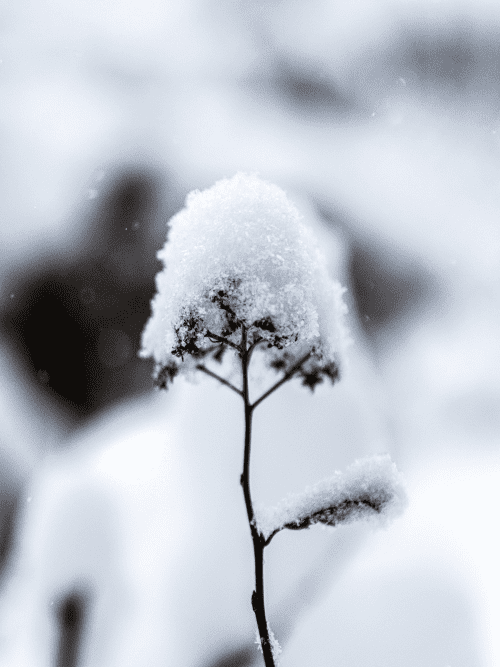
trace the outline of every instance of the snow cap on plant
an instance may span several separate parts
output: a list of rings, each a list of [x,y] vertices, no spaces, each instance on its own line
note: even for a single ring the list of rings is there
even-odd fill
[[[240,345],[244,326],[249,345],[261,340],[260,349],[266,351],[269,365],[277,369],[287,369],[308,352],[312,353],[298,373],[305,384],[312,388],[326,376],[333,381],[337,378],[342,352],[347,338],[344,323],[346,308],[342,298],[343,288],[329,277],[325,261],[311,232],[302,220],[300,213],[280,188],[252,175],[238,173],[232,178],[219,181],[208,190],[191,192],[187,197],[185,207],[171,219],[167,242],[158,255],[165,267],[156,277],[157,293],[152,302],[152,314],[143,333],[141,356],[154,358],[159,386],[166,386],[179,371],[193,368],[206,355],[221,356],[225,346],[221,340],[234,347]]]

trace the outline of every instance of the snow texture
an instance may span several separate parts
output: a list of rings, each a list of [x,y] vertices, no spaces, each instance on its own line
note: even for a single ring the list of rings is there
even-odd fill
[[[400,474],[388,455],[379,455],[358,460],[343,473],[338,472],[332,477],[321,481],[299,494],[291,494],[282,500],[277,506],[272,508],[260,507],[255,510],[255,522],[260,532],[268,542],[276,533],[285,528],[296,530],[307,528],[317,523],[333,526],[361,519],[371,519],[376,518],[379,523],[386,524],[389,520],[402,513],[407,504],[407,498],[404,485]]]
[[[279,664],[279,657],[282,652],[282,648],[275,636],[268,622],[267,626],[272,654],[274,659],[275,665],[278,666]],[[261,640],[258,629],[256,629],[256,637],[255,642],[258,646],[258,649],[263,652]]]
[[[346,308],[342,298],[344,289],[328,276],[326,263],[311,232],[304,223],[299,212],[279,187],[265,182],[256,176],[239,173],[232,178],[221,180],[208,190],[191,192],[187,197],[185,207],[170,220],[167,243],[158,254],[166,267],[157,275],[157,293],[152,302],[152,314],[143,333],[141,356],[155,358],[156,374],[163,373],[165,382],[172,379],[179,371],[195,367],[201,357],[220,352],[220,338],[238,346],[241,341],[241,325],[246,327],[249,345],[260,339],[268,352],[268,362],[277,369],[288,367],[312,350],[307,369],[311,374],[319,370],[332,379],[336,379],[341,354],[347,340],[344,319]]]

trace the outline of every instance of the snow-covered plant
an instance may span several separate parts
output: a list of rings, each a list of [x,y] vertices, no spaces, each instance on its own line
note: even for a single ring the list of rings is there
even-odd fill
[[[319,522],[328,525],[396,512],[405,497],[395,468],[388,457],[377,457],[354,464],[343,477],[340,473],[299,495],[285,499],[276,509],[255,511],[250,490],[251,417],[259,404],[288,380],[298,378],[312,390],[326,378],[333,384],[338,380],[347,336],[344,320],[346,311],[341,285],[329,277],[324,257],[296,208],[281,189],[252,175],[238,174],[232,178],[219,181],[207,190],[188,194],[185,208],[171,219],[167,242],[158,255],[166,267],[157,276],[157,293],[152,302],[152,314],[143,333],[141,356],[154,358],[156,385],[165,389],[179,373],[204,372],[237,393],[243,399],[245,419],[243,470],[240,478],[253,545],[255,562],[255,587],[251,599],[257,623],[259,641],[266,667],[274,667],[280,648],[266,620],[263,580],[263,553],[274,535],[282,529],[302,529]],[[281,377],[257,399],[250,400],[249,368],[252,355],[257,349],[267,365]],[[238,361],[241,385],[219,374],[214,364],[220,363],[229,349]]]

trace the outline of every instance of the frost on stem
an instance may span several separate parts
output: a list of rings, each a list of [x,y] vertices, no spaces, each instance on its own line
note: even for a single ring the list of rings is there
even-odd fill
[[[141,356],[155,358],[158,386],[166,387],[178,373],[194,369],[202,358],[209,356],[220,361],[227,346],[238,347],[241,343],[241,330],[244,325],[249,346],[259,343],[271,368],[286,372],[310,351],[310,356],[297,372],[304,384],[312,389],[326,377],[333,382],[338,378],[340,358],[347,338],[344,325],[345,305],[342,298],[343,288],[329,278],[325,261],[310,231],[303,222],[298,211],[279,187],[260,180],[257,176],[241,174],[222,180],[209,189],[190,193],[182,210],[171,219],[168,241],[158,255],[165,267],[157,276],[157,293],[152,302],[152,314],[143,333]]]
[[[391,519],[402,513],[407,503],[405,488],[400,474],[388,455],[380,455],[359,460],[349,467],[345,473],[336,472],[333,477],[323,480],[299,494],[291,494],[282,500],[275,508],[256,508],[255,515],[256,526],[268,543],[277,532],[285,528],[294,530],[305,529],[316,523],[332,526],[361,519],[376,519],[378,523],[385,524]]]
[[[275,664],[275,665],[279,665],[279,661],[278,659],[282,652],[282,648],[275,636],[269,624],[267,624],[270,645]],[[262,641],[257,628],[256,631],[256,637],[255,642],[258,646],[258,649],[263,653],[262,645]]]

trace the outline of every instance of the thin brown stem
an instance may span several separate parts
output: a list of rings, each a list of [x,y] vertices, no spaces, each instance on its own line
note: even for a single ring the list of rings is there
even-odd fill
[[[258,339],[255,341],[249,346],[248,351],[248,363],[249,365],[250,361],[252,354],[259,343],[263,342],[263,339]]]
[[[208,369],[207,367],[202,364],[197,364],[196,368],[201,371],[213,378],[217,380],[224,385],[227,386],[239,395],[243,397],[243,392],[233,385],[228,381],[222,377]]]
[[[245,430],[244,449],[243,472],[240,479],[243,491],[254,551],[255,569],[255,589],[252,595],[252,606],[256,619],[264,659],[265,667],[275,667],[265,610],[264,588],[263,555],[265,546],[263,537],[259,532],[255,524],[253,507],[250,489],[250,467],[251,431],[253,408],[249,400],[248,371],[250,351],[247,347],[246,330],[242,326],[241,355],[243,382],[243,395],[245,415]]]
[[[264,547],[267,547],[270,543],[273,537],[279,532],[280,532],[281,528],[275,530],[265,539],[264,543]]]
[[[249,383],[248,372],[252,352],[263,339],[259,339],[248,345],[246,328],[242,324],[241,331],[241,340],[239,346],[234,343],[207,330],[206,336],[212,341],[228,345],[238,351],[241,361],[243,385],[241,390],[237,389],[234,385],[207,368],[202,364],[198,364],[197,368],[230,388],[241,396],[244,402],[245,429],[244,444],[243,471],[240,478],[253,545],[255,568],[255,588],[252,594],[251,601],[257,624],[265,667],[275,667],[274,659],[265,609],[264,580],[264,549],[270,542],[276,531],[266,539],[259,531],[256,525],[250,488],[250,469],[251,435],[253,411],[260,403],[294,375],[308,358],[311,353],[306,355],[290,368],[280,380],[251,405],[249,395]]]
[[[301,367],[309,357],[312,354],[309,352],[303,357],[287,371],[285,375],[274,385],[252,404],[252,409],[254,409],[265,399],[275,391],[293,376]]]
[[[205,334],[207,338],[213,342],[217,342],[228,345],[229,346],[237,350],[238,351],[240,350],[239,346],[227,339],[222,336],[220,336],[211,332],[211,331],[207,330],[206,334]]]

